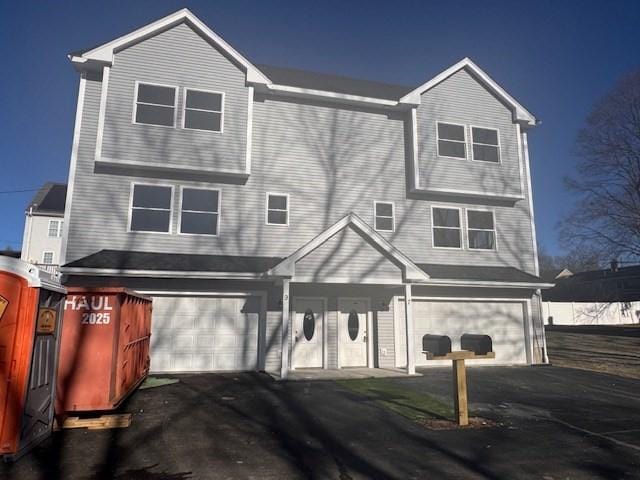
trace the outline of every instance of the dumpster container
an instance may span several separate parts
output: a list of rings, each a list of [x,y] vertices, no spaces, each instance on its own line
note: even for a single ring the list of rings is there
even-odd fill
[[[124,288],[70,288],[65,303],[65,320],[62,331],[57,386],[56,414],[63,415],[67,412],[113,410],[147,377],[149,369],[149,350],[151,319],[151,299]]]
[[[53,424],[56,373],[62,312],[65,290],[54,276],[24,261],[7,257],[0,257],[0,453],[7,460],[20,456],[50,435]]]

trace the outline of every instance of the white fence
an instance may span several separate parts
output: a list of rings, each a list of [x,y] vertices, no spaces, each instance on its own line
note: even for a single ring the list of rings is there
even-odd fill
[[[593,303],[587,302],[542,302],[542,308],[545,325],[607,325],[640,323],[640,302]]]

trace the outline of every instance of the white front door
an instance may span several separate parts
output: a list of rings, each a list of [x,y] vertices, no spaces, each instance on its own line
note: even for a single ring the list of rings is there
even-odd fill
[[[295,316],[293,326],[293,344],[292,348],[293,364],[293,368],[302,368],[323,367],[323,334],[325,311],[325,303],[324,299],[318,298],[296,298],[294,302],[294,308]]]
[[[338,340],[339,346],[339,363],[340,367],[360,367],[367,366],[368,337],[367,330],[369,303],[367,299],[340,299],[339,304]]]

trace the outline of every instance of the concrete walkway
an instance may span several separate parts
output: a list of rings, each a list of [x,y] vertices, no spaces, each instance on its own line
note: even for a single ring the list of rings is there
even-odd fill
[[[422,376],[422,374],[408,375],[404,369],[396,368],[369,368],[364,367],[360,368],[325,369],[317,368],[290,370],[286,380],[295,381],[324,380],[337,380],[352,379],[375,378],[404,378],[418,376]],[[269,374],[276,380],[281,380],[280,376],[274,373]]]

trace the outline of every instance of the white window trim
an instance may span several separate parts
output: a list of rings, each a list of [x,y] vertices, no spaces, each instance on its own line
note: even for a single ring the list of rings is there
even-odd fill
[[[469,207],[465,209],[466,236],[467,246],[469,250],[477,251],[496,252],[498,251],[497,228],[495,210],[491,208],[479,207]],[[471,247],[469,240],[469,230],[482,231],[489,231],[493,232],[494,240],[494,248],[490,249],[479,248],[475,248]],[[492,214],[493,224],[493,229],[489,229],[469,228],[468,215],[469,211],[485,212],[489,212]]]
[[[178,234],[188,236],[198,236],[215,237],[219,236],[220,232],[221,203],[221,189],[202,187],[186,186],[182,185],[180,189],[178,217]],[[183,214],[182,206],[184,189],[198,190],[215,191],[218,193],[218,204],[217,217],[216,232],[215,234],[182,232],[181,229],[182,212]],[[193,210],[188,210],[188,212],[199,213],[215,213],[213,212],[197,211]]]
[[[265,225],[287,227],[289,226],[290,212],[291,208],[290,201],[290,197],[288,193],[266,192],[265,199]],[[287,205],[287,210],[277,209],[272,209],[270,210],[277,211],[286,211],[286,224],[274,223],[270,223],[268,214],[270,209],[269,209],[269,197],[273,195],[274,196],[282,196],[286,197]]]
[[[471,136],[471,160],[482,164],[497,165],[502,164],[502,155],[500,135],[500,131],[498,128],[481,126],[477,125],[469,125]],[[498,150],[498,162],[491,162],[491,161],[475,159],[475,157],[473,148],[474,144],[485,146],[497,147],[491,144],[486,144],[479,142],[475,142],[473,136],[473,129],[476,128],[495,131],[497,134],[497,140],[498,142],[497,146]]]
[[[436,249],[451,250],[464,250],[464,228],[463,221],[462,208],[460,207],[441,205],[431,205],[431,232],[432,248]],[[460,247],[455,247],[435,246],[435,228],[441,228],[453,230],[459,230],[460,234]],[[457,210],[459,215],[459,227],[449,227],[435,226],[435,220],[434,209],[442,209]]]
[[[458,160],[469,160],[468,151],[469,147],[468,142],[467,125],[453,122],[436,120],[435,124],[436,136],[436,142],[437,156],[441,158],[448,158]],[[443,124],[450,125],[459,126],[463,127],[464,135],[464,141],[445,139],[441,139],[444,141],[454,142],[459,143],[463,143],[465,147],[465,157],[457,157],[445,155],[441,155],[439,149],[439,140],[440,142],[438,124]]]
[[[55,254],[54,252],[49,250],[46,250],[42,252],[42,258],[41,256],[42,262],[42,264],[47,265],[55,265]],[[45,255],[50,253],[51,255],[51,262],[49,263],[45,261]]]
[[[178,104],[179,86],[171,85],[136,80],[135,83],[133,101],[132,124],[153,127],[169,128],[176,129],[177,123],[177,102]],[[174,106],[173,104],[174,111],[173,126],[137,122],[136,120],[138,101],[138,89],[140,84],[154,86],[165,87],[174,89]],[[144,102],[140,102],[149,105],[153,105],[167,107],[167,105],[151,104]]]
[[[224,121],[225,99],[225,92],[219,91],[185,87],[183,90],[182,115],[182,120],[181,125],[182,129],[196,131],[219,134],[222,134],[224,130]],[[221,101],[221,110],[218,112],[214,110],[188,108],[188,110],[192,110],[203,111],[213,113],[221,113],[220,127],[220,131],[185,127],[186,114],[187,106],[186,108],[187,92],[189,91],[194,91],[206,93],[220,94],[222,98]]]
[[[62,235],[62,220],[58,219],[51,219],[48,221],[47,230],[47,237],[50,238],[60,238]],[[52,222],[57,222],[56,235],[50,235],[51,227]]]
[[[373,201],[373,222],[374,230],[382,232],[395,232],[395,206],[394,202],[384,201]],[[377,228],[377,217],[384,218],[391,218],[392,222],[392,226],[391,230],[381,229]],[[377,215],[377,204],[391,205],[392,212],[391,213],[391,217],[382,215]]]
[[[127,226],[127,233],[142,234],[148,234],[171,235],[173,228],[173,212],[175,189],[175,185],[157,183],[143,182],[131,182],[130,193]],[[168,231],[164,232],[131,230],[131,226],[133,207],[134,190],[136,185],[145,186],[167,187],[171,189],[171,196],[169,208],[169,226]],[[139,209],[154,210],[167,210],[165,209],[153,208],[135,207]]]

